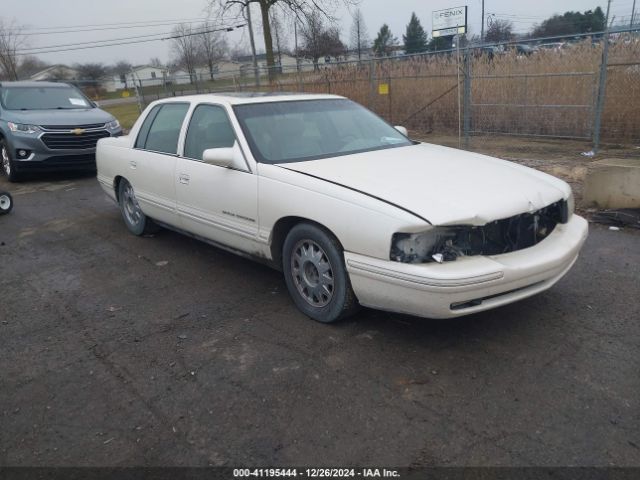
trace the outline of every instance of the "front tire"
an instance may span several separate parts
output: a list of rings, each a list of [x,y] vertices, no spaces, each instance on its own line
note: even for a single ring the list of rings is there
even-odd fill
[[[13,201],[11,195],[7,192],[0,192],[0,215],[4,215],[10,213],[13,207]]]
[[[130,232],[137,236],[140,236],[157,232],[158,228],[151,218],[147,217],[142,211],[137,201],[133,187],[126,179],[122,179],[119,183],[118,188],[118,196],[120,208],[124,222]]]
[[[5,140],[1,138],[0,143],[0,159],[2,171],[10,182],[15,182],[19,181],[19,176],[17,170],[16,172],[15,163],[11,157],[8,146]]]
[[[297,225],[289,232],[283,247],[283,270],[288,291],[299,310],[312,319],[324,323],[332,323],[354,314],[360,307],[351,286],[348,274],[346,270],[342,248],[335,237],[321,228],[311,224],[303,223]]]

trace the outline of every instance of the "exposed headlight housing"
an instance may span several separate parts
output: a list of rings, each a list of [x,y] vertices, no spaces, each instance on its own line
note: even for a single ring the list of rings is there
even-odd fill
[[[534,246],[550,235],[558,224],[567,223],[573,210],[573,197],[567,200],[562,200],[534,212],[521,214],[488,223],[482,226],[462,225],[435,227],[420,233],[395,233],[392,238],[390,260],[406,263],[425,263],[434,262],[441,263],[454,260],[462,256],[487,255],[498,255],[520,250]]]
[[[8,126],[11,132],[15,132],[31,134],[37,133],[41,131],[40,127],[35,125],[19,124],[11,122],[8,122]]]
[[[575,200],[573,192],[572,191],[566,201],[567,215],[566,220],[567,218],[567,222],[572,217],[575,211]]]
[[[116,130],[120,129],[120,124],[118,120],[114,120],[106,124],[106,128],[110,130]]]

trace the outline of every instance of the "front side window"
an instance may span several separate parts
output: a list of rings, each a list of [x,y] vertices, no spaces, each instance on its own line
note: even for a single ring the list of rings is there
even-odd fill
[[[375,114],[354,102],[344,99],[315,100],[287,101],[239,105],[235,106],[234,110],[254,155],[260,162],[274,164],[312,160],[412,145],[412,142]]]
[[[177,149],[180,133],[184,119],[189,108],[189,104],[183,103],[166,103],[155,107],[149,114],[142,126],[136,142],[136,148],[139,148],[160,153],[177,154]]]
[[[185,147],[184,156],[193,159],[202,160],[204,151],[208,149],[219,148],[229,148],[233,146],[236,139],[235,134],[224,108],[212,105],[200,105],[194,110],[188,130],[185,142]]]

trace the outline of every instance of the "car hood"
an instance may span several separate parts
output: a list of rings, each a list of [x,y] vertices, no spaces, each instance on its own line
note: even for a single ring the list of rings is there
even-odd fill
[[[370,195],[409,211],[435,225],[460,224],[484,225],[489,222],[527,212],[535,211],[568,196],[571,190],[566,183],[547,174],[506,161],[487,156],[450,148],[427,144],[409,146],[303,162],[280,164],[281,167],[324,180]]]
[[[89,108],[87,109],[33,110],[23,111],[4,111],[3,119],[17,123],[38,125],[55,126],[69,126],[105,123],[115,120],[111,114],[97,108]]]

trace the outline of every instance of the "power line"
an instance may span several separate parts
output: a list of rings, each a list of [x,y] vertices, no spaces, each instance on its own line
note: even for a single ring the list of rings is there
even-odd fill
[[[205,31],[200,31],[182,35],[176,35],[168,37],[128,41],[116,42],[113,40],[108,41],[114,43],[106,43],[99,45],[78,46],[82,44],[78,44],[71,48],[56,49],[50,50],[53,46],[47,47],[41,47],[41,49],[37,51],[23,51],[15,55],[22,56],[40,54],[56,53],[72,51],[83,50],[115,46],[129,45],[169,40],[208,33],[223,31],[231,31],[247,26],[245,24]]]
[[[50,45],[41,47],[25,48],[17,51],[21,53],[47,49],[79,46],[122,41],[129,40],[134,40],[155,37],[161,37],[170,35],[174,32],[164,32],[162,33],[134,36],[115,38],[101,40],[82,42],[77,42],[64,44]],[[193,33],[208,33],[204,31],[197,31]],[[221,26],[219,28],[223,29],[228,27]]]
[[[88,24],[66,26],[44,27],[31,27],[27,26],[21,29],[24,31],[36,31],[59,30],[65,30],[78,28],[103,27],[121,27],[131,25],[148,25],[161,23],[161,24],[196,21],[202,21],[202,17],[195,17],[193,18],[154,20],[145,20],[126,22],[110,23]]]
[[[126,26],[99,28],[93,28],[74,30],[57,31],[33,33],[16,33],[21,36],[38,36],[58,34],[64,34],[77,33],[101,31],[122,30],[129,29],[150,28],[166,26],[185,24],[191,25],[197,23],[205,23],[207,20],[199,20],[186,22],[185,21],[168,23]]]
[[[91,28],[91,25],[78,26],[78,29],[72,30],[60,30],[25,33],[33,30],[27,28],[23,29],[15,29],[11,30],[14,34],[25,37],[30,36],[38,36],[58,34],[59,35],[64,34],[90,32],[116,30],[147,28],[185,24],[207,23],[213,21],[208,18],[201,18],[197,19],[187,19],[171,21],[167,21],[163,23],[147,22],[131,22],[122,24],[97,24],[96,27],[104,25],[104,28]],[[222,21],[226,19],[217,19],[214,21]],[[117,26],[108,26],[110,25],[119,25]],[[76,27],[67,27],[71,29]]]

